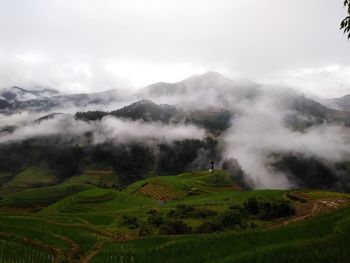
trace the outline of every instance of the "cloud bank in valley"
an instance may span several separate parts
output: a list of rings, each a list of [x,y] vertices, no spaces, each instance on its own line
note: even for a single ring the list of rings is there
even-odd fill
[[[92,143],[95,144],[105,143],[106,142],[120,144],[136,142],[142,143],[149,141],[170,142],[178,140],[193,139],[203,139],[206,134],[205,130],[197,127],[193,125],[173,124],[168,125],[155,122],[151,123],[147,123],[140,121],[133,121],[107,116],[100,121],[95,121],[87,122],[76,120],[70,115],[63,114],[50,119],[34,122],[30,124],[22,126],[16,129],[11,133],[7,133],[0,136],[0,143],[23,140],[48,136],[60,135],[64,138],[74,138],[88,133],[92,133]]]
[[[288,179],[286,175],[276,171],[270,166],[271,158],[271,154],[295,153],[307,156],[313,156],[321,160],[338,161],[350,157],[349,143],[350,135],[349,129],[336,125],[323,124],[319,126],[313,126],[303,131],[295,131],[286,126],[285,118],[291,111],[284,107],[271,96],[265,96],[256,101],[255,103],[247,102],[239,104],[240,114],[233,120],[231,128],[226,132],[223,138],[225,143],[223,155],[226,158],[236,158],[247,176],[247,181],[251,183],[253,187],[260,188],[286,188],[295,187],[294,182]]]

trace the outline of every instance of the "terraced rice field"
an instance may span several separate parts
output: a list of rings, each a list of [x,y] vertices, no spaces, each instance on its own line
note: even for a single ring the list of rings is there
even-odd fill
[[[46,249],[38,247],[35,247],[18,242],[7,240],[0,240],[0,262],[6,263],[9,262],[38,263],[49,263],[53,262],[54,258],[50,251]]]
[[[72,213],[96,212],[99,211],[109,211],[119,209],[124,209],[133,207],[137,206],[141,206],[154,203],[150,200],[148,198],[131,195],[118,191],[111,189],[103,189],[94,187],[75,194],[63,199],[58,202],[47,207],[38,213],[43,214]]]
[[[80,183],[91,184],[97,186],[105,185],[105,186],[109,187],[113,187],[113,186],[118,184],[118,178],[114,171],[110,169],[86,169],[88,170],[84,170],[82,174],[74,176],[65,181],[66,184],[73,184]]]
[[[147,183],[137,191],[145,195],[153,198],[157,200],[167,201],[177,199],[181,199],[185,197],[187,195],[185,191],[177,191],[158,184]]]
[[[90,185],[81,184],[71,185],[61,185],[30,189],[16,193],[7,198],[2,201],[3,205],[7,207],[23,207],[27,208],[36,207],[40,207],[52,204],[60,200],[73,194],[87,189],[91,187]]]
[[[205,235],[195,238],[189,236],[175,237],[157,237],[118,243],[110,243],[104,246],[99,253],[92,258],[91,263],[120,263],[124,262],[145,263],[164,262],[179,263],[204,263],[219,262],[248,263],[252,262],[265,263],[289,263],[310,262],[314,263],[325,262],[348,262],[349,253],[348,248],[350,225],[350,210],[348,209],[318,217],[308,221],[286,226],[281,228],[249,231],[241,233],[232,233]]]
[[[83,184],[71,185],[65,183],[57,186],[37,188],[23,191],[6,198],[18,207],[1,207],[0,220],[0,263],[7,263],[119,263],[155,263],[159,262],[184,263],[238,262],[243,263],[254,262],[269,263],[310,262],[314,263],[325,262],[347,262],[350,225],[349,195],[339,193],[316,191],[259,190],[251,191],[237,191],[227,186],[226,172],[218,171],[216,173],[200,172],[184,174],[177,176],[169,176],[150,178],[140,181],[121,191]],[[166,217],[169,212],[184,204],[194,206],[199,212],[205,207],[218,213],[225,212],[231,205],[242,204],[251,196],[268,200],[279,200],[294,197],[289,200],[297,206],[296,215],[272,222],[257,222],[257,226],[239,229],[226,227],[224,231],[208,234],[198,234],[194,229],[202,219],[192,217],[185,218],[184,222],[192,226],[194,230],[185,235],[171,236],[164,235],[161,230],[150,225],[149,211],[158,211]],[[130,228],[122,222],[125,215],[136,217],[139,227]],[[152,232],[149,236],[141,236],[139,231],[145,224]],[[21,210],[32,205],[41,207],[29,211]],[[198,193],[188,194],[197,186]],[[161,204],[155,200],[169,201],[165,204]],[[306,201],[300,202],[303,197]]]
[[[57,179],[53,172],[45,167],[36,166],[27,169],[17,174],[9,181],[3,186],[7,188],[19,189],[23,189],[35,187],[40,186],[48,186],[57,183]]]

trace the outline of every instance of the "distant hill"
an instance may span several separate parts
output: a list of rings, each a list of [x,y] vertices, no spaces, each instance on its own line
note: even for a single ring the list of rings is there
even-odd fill
[[[137,95],[141,98],[152,98],[169,97],[180,96],[186,101],[189,97],[193,96],[198,105],[191,105],[194,106],[198,106],[206,102],[217,99],[226,104],[234,98],[236,100],[253,98],[261,93],[260,85],[249,81],[233,81],[216,72],[210,71],[201,75],[195,75],[182,81],[174,83],[169,83],[161,82],[150,85],[140,90]]]
[[[47,88],[41,88],[37,87],[32,89],[26,89],[15,86],[11,87],[0,90],[0,99],[5,100],[8,102],[21,101],[31,100],[40,98],[56,96],[60,94],[60,92],[56,90]]]
[[[221,130],[227,127],[231,117],[240,111],[238,105],[243,103],[247,105],[256,103],[263,97],[271,97],[278,101],[287,108],[295,112],[294,116],[289,116],[287,122],[295,128],[306,127],[325,122],[350,125],[350,95],[334,100],[333,104],[339,109],[334,109],[311,99],[293,90],[280,88],[269,89],[253,82],[245,81],[234,81],[218,73],[210,71],[204,74],[192,76],[179,82],[173,83],[160,82],[152,84],[138,91],[134,96],[128,97],[128,101],[137,101],[122,108],[109,112],[103,111],[77,115],[88,120],[94,120],[99,119],[108,114],[118,117],[127,118],[134,120],[170,122],[183,120],[195,123],[219,122],[224,124],[219,124]],[[16,86],[0,90],[0,112],[10,114],[22,111],[34,111],[38,112],[57,111],[61,109],[74,108],[83,112],[86,107],[92,108],[99,105],[99,109],[108,104],[125,101],[126,96],[122,90],[111,90],[103,92],[64,95],[53,89],[42,88],[24,89]],[[203,125],[210,128],[210,123]]]
[[[0,110],[7,113],[12,113],[25,110],[28,111],[46,111],[72,107],[85,107],[91,105],[104,105],[115,101],[119,101],[122,96],[121,93],[116,90],[111,90],[102,92],[86,94],[88,93],[65,95],[53,90],[48,89],[42,90],[25,90],[17,87],[13,87],[9,89],[2,90],[0,94]]]
[[[330,102],[334,105],[340,109],[344,111],[350,112],[350,94],[349,94],[340,98],[336,98],[331,100]]]
[[[162,104],[157,104],[149,100],[142,100],[138,101],[120,109],[110,112],[110,114],[116,117],[130,118],[131,119],[136,120],[153,121],[157,121],[168,122],[173,116],[179,112],[177,108],[174,106]]]
[[[224,131],[229,127],[231,119],[234,114],[227,110],[220,108],[212,108],[192,110],[165,104],[157,104],[150,100],[144,99],[133,103],[120,109],[109,112],[99,111],[94,111],[80,112],[76,113],[75,117],[80,120],[91,121],[99,120],[108,115],[119,118],[123,118],[133,120],[141,120],[147,122],[179,123],[179,122],[194,124],[203,127],[217,135]]]

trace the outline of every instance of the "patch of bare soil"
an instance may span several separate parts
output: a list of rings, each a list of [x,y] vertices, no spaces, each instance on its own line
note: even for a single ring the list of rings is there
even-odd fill
[[[307,219],[320,214],[329,212],[333,211],[342,207],[349,206],[350,204],[350,200],[341,198],[330,198],[320,199],[314,200],[308,197],[304,194],[300,192],[293,192],[291,193],[286,193],[284,196],[285,199],[290,200],[294,202],[296,211],[295,215],[278,223],[285,225],[290,223],[299,221]]]
[[[78,262],[79,256],[79,252],[80,248],[78,244],[72,240],[64,236],[60,235],[55,235],[55,237],[56,237],[67,242],[69,245],[68,255],[67,256],[70,260],[70,262],[75,263],[73,262]]]
[[[97,243],[94,248],[90,251],[90,253],[86,255],[86,256],[81,259],[80,263],[89,263],[92,258],[98,253],[99,253],[103,246],[103,244],[101,243]]]

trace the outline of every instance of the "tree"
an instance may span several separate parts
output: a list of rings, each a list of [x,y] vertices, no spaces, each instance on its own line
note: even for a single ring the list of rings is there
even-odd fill
[[[350,0],[344,0],[344,5],[346,9],[347,7],[348,16],[346,18],[345,17],[341,23],[340,29],[344,31],[344,34],[346,34],[349,40],[350,38]]]

